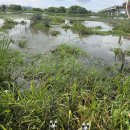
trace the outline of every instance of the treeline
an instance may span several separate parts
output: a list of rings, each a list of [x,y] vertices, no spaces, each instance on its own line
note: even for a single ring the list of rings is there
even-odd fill
[[[49,7],[48,9],[44,9],[44,11],[50,13],[48,12],[55,13],[66,13],[79,14],[88,14],[92,12],[83,7],[75,5],[76,6],[72,6],[68,8],[62,7],[64,6],[58,7]]]
[[[46,9],[36,8],[26,7],[19,5],[11,5],[5,6],[7,5],[1,5],[0,7],[0,11],[27,11],[38,12],[53,13],[63,13],[78,14],[89,14],[92,12],[83,7],[75,5],[76,6],[72,6],[68,8],[63,7],[65,6],[57,7],[50,7]]]
[[[25,9],[20,5],[11,5],[5,6],[7,5],[1,5],[0,8],[1,11],[8,11],[8,10],[21,11]]]

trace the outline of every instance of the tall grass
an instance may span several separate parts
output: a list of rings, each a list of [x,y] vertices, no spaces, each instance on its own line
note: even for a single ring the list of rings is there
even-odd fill
[[[31,129],[45,130],[49,129],[49,124],[50,120],[58,120],[58,129],[67,130],[75,130],[82,127],[81,126],[83,122],[90,122],[90,130],[130,130],[130,116],[129,118],[130,111],[129,101],[130,95],[130,79],[129,75],[125,75],[115,70],[110,70],[106,71],[103,67],[99,67],[99,64],[90,64],[90,60],[88,55],[83,51],[76,47],[68,45],[60,45],[55,49],[50,52],[52,53],[45,56],[35,57],[34,61],[26,65],[24,71],[24,76],[29,82],[31,79],[30,88],[22,91],[13,85],[12,88],[14,89],[2,90],[0,92],[0,96],[2,100],[0,100],[0,124],[1,129],[17,129],[26,130],[24,129],[33,130]],[[34,84],[36,79],[38,81],[38,85]]]
[[[10,49],[9,45],[10,47],[10,38],[9,38],[5,35],[4,34],[0,34],[0,86],[1,86],[3,82],[8,81],[6,82],[10,81],[9,82],[11,81],[11,77],[13,73],[16,68],[15,67],[21,63],[22,63],[22,59],[19,56],[19,52],[15,51],[11,49]]]

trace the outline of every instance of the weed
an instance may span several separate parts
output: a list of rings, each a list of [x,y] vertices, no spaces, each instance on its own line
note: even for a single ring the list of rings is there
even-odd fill
[[[50,32],[52,36],[56,37],[56,36],[60,35],[60,31],[57,31],[55,30]]]

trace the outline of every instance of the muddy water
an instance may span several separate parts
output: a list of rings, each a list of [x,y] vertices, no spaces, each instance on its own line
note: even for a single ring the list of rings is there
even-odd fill
[[[19,40],[24,39],[28,40],[30,49],[28,51],[32,53],[44,53],[54,48],[58,45],[65,43],[73,44],[78,46],[85,50],[93,56],[96,57],[103,59],[107,64],[113,63],[114,59],[114,54],[111,50],[112,48],[116,48],[120,46],[118,43],[119,39],[119,37],[117,36],[105,36],[93,35],[85,38],[81,38],[76,34],[75,34],[70,30],[66,31],[63,29],[58,25],[51,28],[50,31],[55,30],[57,30],[61,32],[61,35],[57,36],[58,37],[53,37],[49,35],[49,31],[42,32],[40,31],[31,30],[29,24],[30,26],[30,21],[28,20],[26,20],[27,24],[26,25],[22,25],[18,24],[15,28],[9,31],[9,35],[15,40]],[[111,28],[111,27],[104,23],[98,22],[89,22],[87,21],[83,23],[86,24],[92,27],[97,26],[102,26],[104,31],[110,30]],[[130,48],[130,40],[124,38],[123,42],[121,46],[124,50]]]

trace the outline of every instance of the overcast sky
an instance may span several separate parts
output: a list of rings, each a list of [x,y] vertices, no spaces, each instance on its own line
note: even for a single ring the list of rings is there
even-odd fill
[[[0,4],[18,4],[26,6],[38,7],[42,8],[46,8],[50,6],[65,6],[67,7],[73,5],[79,5],[84,7],[90,10],[92,10],[96,11],[101,9],[104,8],[114,5],[120,5],[126,0],[0,0]]]

